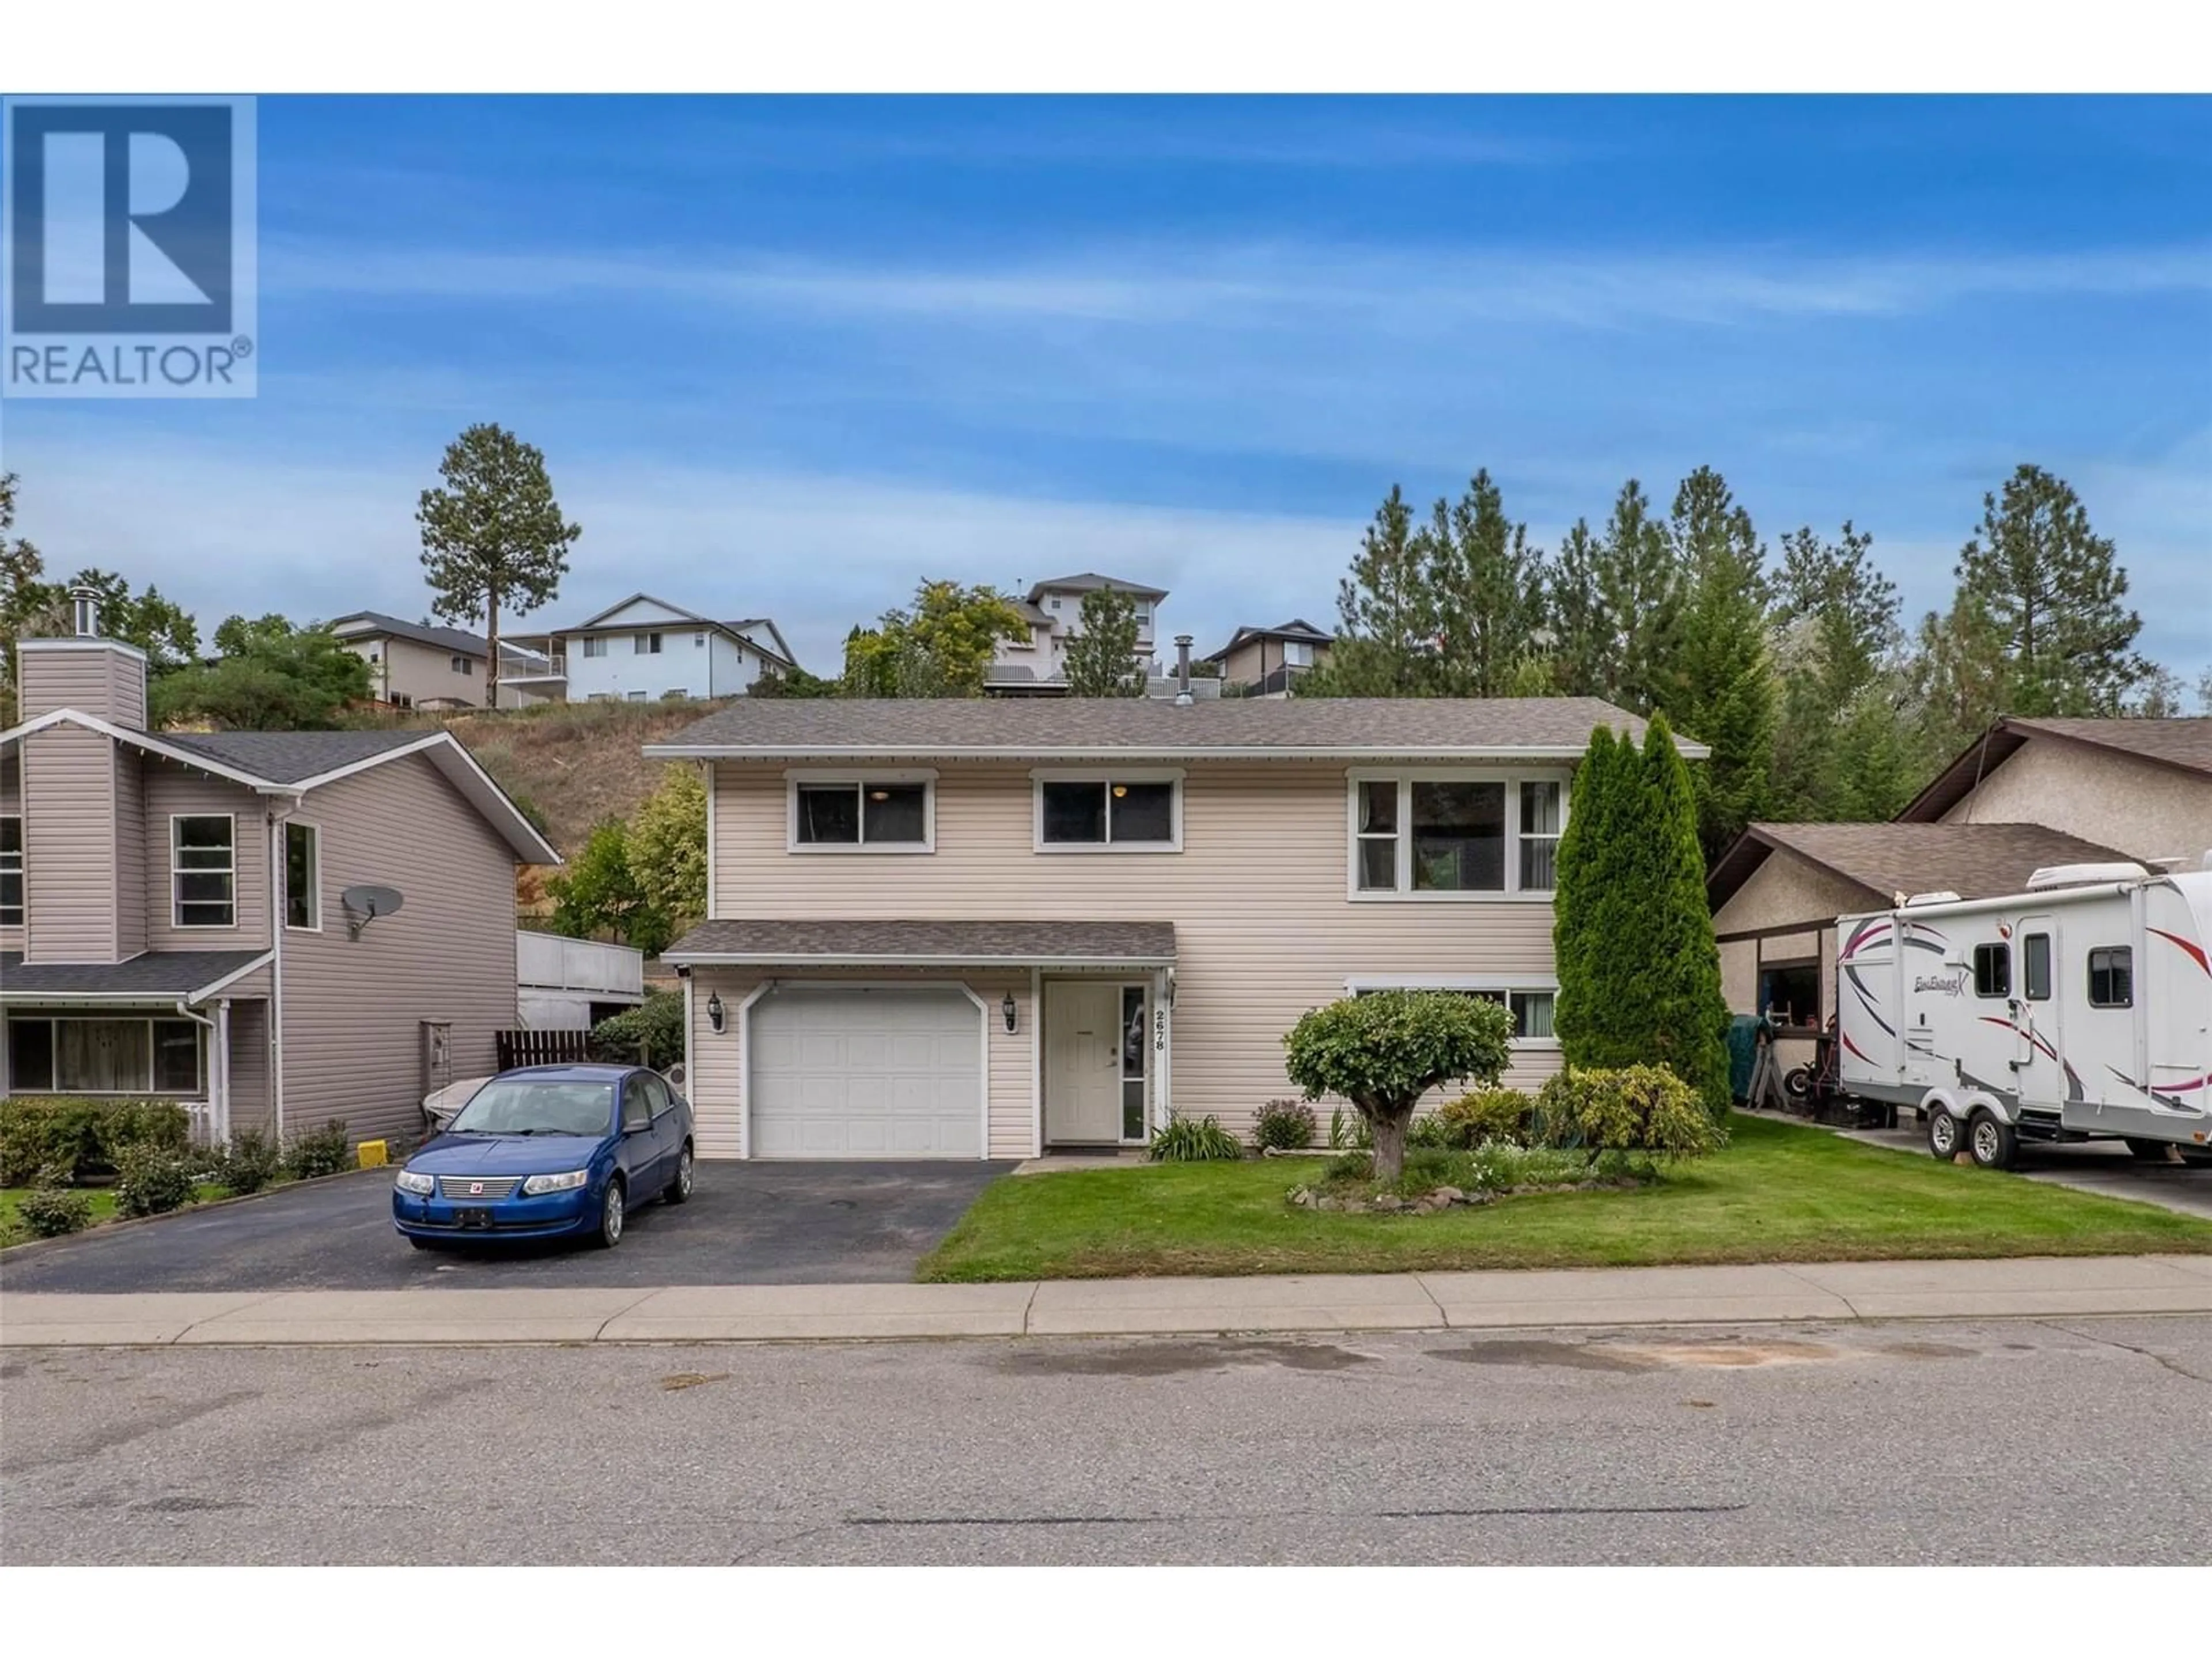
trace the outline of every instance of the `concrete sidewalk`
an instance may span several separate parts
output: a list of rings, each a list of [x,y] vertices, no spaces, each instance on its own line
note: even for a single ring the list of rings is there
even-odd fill
[[[2212,1256],[2136,1256],[1324,1276],[1058,1281],[988,1285],[836,1285],[555,1290],[540,1289],[76,1295],[0,1293],[0,1346],[674,1342],[1422,1330],[2212,1312]]]

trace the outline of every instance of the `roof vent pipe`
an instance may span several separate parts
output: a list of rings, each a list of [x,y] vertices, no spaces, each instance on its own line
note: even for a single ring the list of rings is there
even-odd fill
[[[78,638],[91,639],[99,637],[100,611],[100,594],[98,590],[89,586],[81,585],[69,590],[73,609],[73,632]]]
[[[1188,706],[1193,702],[1191,665],[1191,653],[1193,636],[1187,635],[1176,635],[1177,652],[1177,691],[1175,702],[1179,706]]]

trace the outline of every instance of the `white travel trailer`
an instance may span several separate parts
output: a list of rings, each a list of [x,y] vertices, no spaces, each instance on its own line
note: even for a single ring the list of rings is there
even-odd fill
[[[2139,1158],[2164,1159],[2176,1146],[2188,1162],[2212,1164],[2212,869],[2156,876],[2136,864],[2061,866],[2034,872],[2024,894],[1962,902],[1947,892],[1918,896],[1893,910],[1838,921],[1838,1076],[1844,1090],[1864,1097],[1918,1108],[1925,1121],[1930,1152],[1948,1161],[1964,1146],[1977,1164],[1999,1169],[2011,1164],[2020,1141],[2122,1138]]]

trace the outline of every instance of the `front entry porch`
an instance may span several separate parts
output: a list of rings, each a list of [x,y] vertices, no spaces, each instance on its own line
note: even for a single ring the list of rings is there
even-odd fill
[[[1145,1145],[1156,1124],[1165,1121],[1168,1051],[1165,988],[1171,978],[1164,973],[1123,977],[1103,975],[1040,979],[1042,1145],[1044,1150],[1109,1150]]]

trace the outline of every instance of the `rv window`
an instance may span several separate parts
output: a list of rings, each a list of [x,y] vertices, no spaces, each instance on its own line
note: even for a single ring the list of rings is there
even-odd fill
[[[2030,1000],[2049,1000],[2051,995],[2051,938],[2046,933],[2025,935],[2022,940],[2022,968],[2024,996]]]
[[[1972,958],[1975,994],[1983,998],[2004,998],[2009,996],[2009,949],[2005,944],[1981,944],[1974,947]]]
[[[2092,1006],[2124,1008],[2133,1006],[2131,947],[2104,947],[2088,951],[2088,1000]]]

